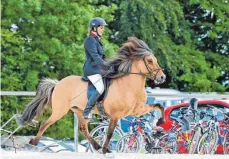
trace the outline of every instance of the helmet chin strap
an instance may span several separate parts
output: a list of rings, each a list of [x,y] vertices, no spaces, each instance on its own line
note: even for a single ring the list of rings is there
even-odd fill
[[[101,37],[101,36],[98,32],[98,28],[96,26],[96,30],[97,36],[99,36],[100,39]]]
[[[98,32],[98,28],[96,27],[95,26],[96,30],[94,30],[94,28],[90,31],[95,32],[98,37],[101,38],[101,36]]]

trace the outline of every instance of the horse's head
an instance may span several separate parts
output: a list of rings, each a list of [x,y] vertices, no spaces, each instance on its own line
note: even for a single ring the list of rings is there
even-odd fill
[[[137,61],[138,69],[140,69],[136,71],[141,72],[138,74],[141,74],[151,79],[152,80],[154,80],[155,84],[159,84],[164,82],[166,78],[166,76],[163,71],[163,70],[159,65],[156,58],[153,53],[153,52],[144,41],[141,40],[134,37],[130,37],[127,43],[123,45],[128,49],[129,53],[130,51],[130,56],[133,61]]]
[[[163,71],[163,70],[159,65],[156,58],[152,53],[151,55],[149,55],[142,57],[143,58],[139,61],[138,65],[139,63],[139,68],[141,73],[146,74],[144,75],[148,77],[152,80],[154,80],[155,84],[159,84],[164,82],[166,78],[166,76]]]
[[[129,37],[127,42],[123,43],[121,48],[118,51],[116,57],[109,62],[108,65],[113,66],[115,66],[116,70],[116,72],[109,77],[118,77],[123,76],[129,74],[135,74],[142,75],[148,77],[153,80],[157,84],[162,83],[164,82],[166,77],[162,70],[158,64],[157,60],[154,55],[152,51],[145,42],[135,37]]]

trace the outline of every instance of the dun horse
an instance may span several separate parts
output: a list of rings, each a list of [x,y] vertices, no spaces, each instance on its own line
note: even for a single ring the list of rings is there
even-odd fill
[[[162,117],[160,121],[164,122],[164,109],[160,104],[150,105],[146,104],[145,82],[147,77],[153,80],[157,84],[165,81],[165,75],[159,66],[154,55],[145,42],[134,37],[130,37],[127,42],[122,45],[119,49],[115,57],[106,64],[115,66],[117,70],[113,77],[112,83],[109,88],[109,91],[104,101],[104,109],[110,120],[107,136],[103,148],[89,135],[88,128],[88,121],[81,116],[87,102],[87,91],[88,83],[82,80],[80,76],[69,76],[59,81],[50,79],[42,80],[38,87],[36,95],[32,102],[27,105],[22,115],[19,119],[23,125],[29,122],[35,117],[39,117],[45,105],[49,106],[52,110],[51,116],[41,124],[39,131],[36,137],[31,139],[30,144],[37,145],[42,135],[46,129],[67,114],[70,109],[77,115],[79,122],[79,128],[87,139],[93,146],[97,150],[102,149],[103,154],[104,153],[110,152],[108,146],[118,120],[124,117],[131,115],[137,116],[156,110],[161,111]],[[93,113],[99,114],[97,107],[94,108]]]

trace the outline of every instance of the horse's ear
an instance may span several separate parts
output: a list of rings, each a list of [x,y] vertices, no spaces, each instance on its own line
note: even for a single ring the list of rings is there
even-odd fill
[[[128,37],[128,42],[132,48],[140,47],[139,46],[139,39],[135,37]]]
[[[134,41],[139,40],[137,38],[132,36],[133,37],[128,37],[128,41]]]

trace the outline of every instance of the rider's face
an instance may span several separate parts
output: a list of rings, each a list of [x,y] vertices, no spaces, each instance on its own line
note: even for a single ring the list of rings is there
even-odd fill
[[[103,36],[102,35],[104,31],[104,28],[106,27],[103,26],[99,26],[97,29],[99,36]]]

